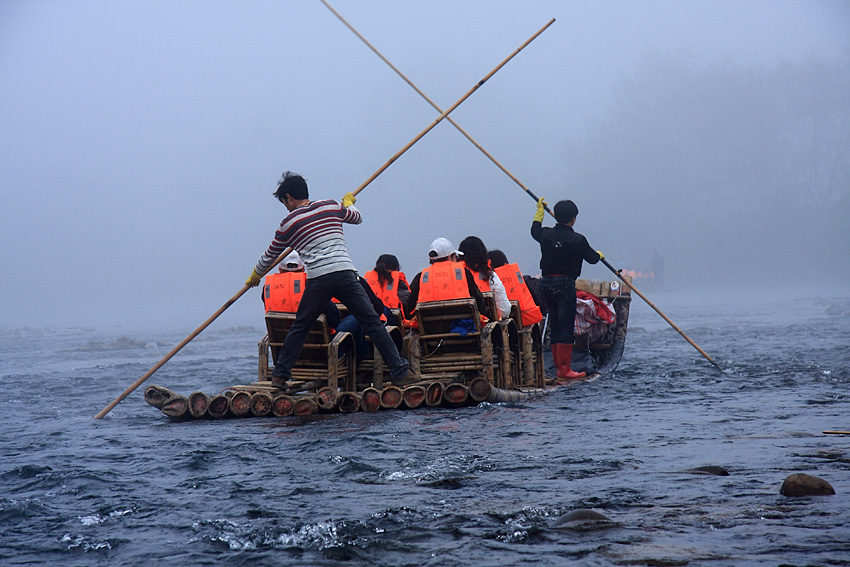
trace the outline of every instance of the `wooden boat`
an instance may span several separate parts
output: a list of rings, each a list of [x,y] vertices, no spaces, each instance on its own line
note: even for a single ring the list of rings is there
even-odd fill
[[[271,386],[271,360],[275,359],[294,320],[294,314],[270,312],[265,316],[267,333],[259,343],[258,371],[257,380],[248,384],[234,385],[215,396],[196,391],[185,397],[161,386],[148,386],[144,399],[173,420],[305,415],[321,412],[369,412],[390,409],[415,409],[421,407],[460,407],[484,402],[514,402],[545,394],[559,388],[546,339],[546,321],[523,326],[518,304],[514,301],[511,316],[500,321],[495,315],[495,303],[491,294],[484,294],[487,301],[486,319],[480,318],[475,300],[467,299],[421,303],[417,306],[416,329],[387,328],[396,345],[410,363],[410,377],[402,383],[389,383],[389,373],[376,349],[372,348],[364,359],[356,361],[353,336],[345,332],[332,333],[322,315],[313,325],[286,389]],[[610,374],[616,369],[624,351],[631,297],[628,287],[617,281],[594,281],[578,279],[577,289],[593,294],[608,304],[616,317],[591,339],[577,334],[573,357],[582,356],[589,370],[586,380]],[[457,321],[465,321],[467,328],[458,329]]]

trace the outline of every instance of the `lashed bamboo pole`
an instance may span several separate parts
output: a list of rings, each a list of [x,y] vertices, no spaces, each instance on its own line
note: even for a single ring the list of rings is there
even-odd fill
[[[438,112],[443,112],[436,104],[380,52],[325,0],[320,0],[331,12],[365,44]],[[620,279],[633,290],[654,310],[663,318],[684,338],[702,354],[709,362],[722,371],[718,364],[659,309],[631,284],[622,278],[621,274],[603,259],[606,266]],[[533,192],[484,148],[451,118],[446,119],[477,148],[532,198],[536,201],[540,200]],[[547,204],[543,203],[544,208],[554,219],[554,214]]]
[[[556,20],[552,19],[505,59],[500,63],[455,103],[401,149],[363,183],[352,192],[355,196],[366,187],[411,147],[429,132],[461,104],[523,49],[535,39]],[[239,292],[238,292],[201,325],[126,390],[117,398],[93,417],[98,420],[103,417],[169,360],[187,344],[196,337],[236,301],[251,288],[246,283]],[[269,268],[266,273],[271,270],[287,256],[293,250],[289,248],[283,252]]]
[[[720,366],[701,348],[691,339],[673,322],[632,284],[627,281],[608,261],[602,258],[603,264],[611,270],[626,285],[646,302],[652,308],[675,330],[704,357],[719,370],[723,371]]]
[[[379,51],[343,17],[325,0],[320,0],[330,11],[382,60],[439,113],[443,113],[442,109],[420,89]],[[516,183],[521,188],[537,202],[538,197],[512,173],[496,159],[478,142],[457,123],[452,118],[447,116],[446,120],[451,124],[464,136],[480,151]],[[547,26],[555,21],[553,17]]]

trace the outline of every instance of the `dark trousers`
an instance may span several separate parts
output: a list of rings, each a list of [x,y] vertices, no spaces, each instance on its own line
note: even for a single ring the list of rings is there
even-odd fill
[[[576,312],[576,295],[575,280],[567,276],[544,276],[540,282],[541,295],[546,306],[549,320],[550,332],[550,343],[559,344],[575,344],[574,331]]]
[[[360,324],[353,315],[348,315],[341,320],[340,324],[336,328],[337,332],[347,332],[351,334],[353,338],[355,346],[355,355],[358,362],[363,359],[368,355],[368,344],[364,333]]]
[[[303,296],[296,314],[296,319],[289,331],[276,361],[272,374],[278,380],[287,380],[291,378],[291,370],[298,358],[311,328],[329,300],[335,297],[343,303],[357,320],[365,333],[370,337],[391,373],[392,380],[399,380],[405,377],[409,366],[408,361],[401,357],[396,346],[375,311],[360,282],[355,271],[346,270],[308,279]]]

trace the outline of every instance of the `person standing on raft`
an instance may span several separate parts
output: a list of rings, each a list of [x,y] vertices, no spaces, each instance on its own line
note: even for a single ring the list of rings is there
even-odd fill
[[[343,223],[358,224],[362,222],[361,214],[353,205],[357,198],[351,193],[346,193],[341,204],[333,200],[310,201],[306,182],[300,175],[287,171],[283,176],[274,195],[290,212],[282,221],[268,249],[261,257],[245,284],[253,287],[259,284],[263,275],[287,247],[293,247],[298,252],[306,270],[306,283],[304,293],[296,313],[296,319],[287,335],[272,372],[272,386],[283,387],[291,377],[291,370],[300,354],[309,331],[327,303],[333,296],[341,301],[355,317],[378,349],[395,382],[402,379],[408,374],[409,362],[401,357],[392,339],[376,313],[363,288],[349,253],[343,234]]]
[[[546,203],[542,197],[537,204],[537,209],[531,227],[531,235],[540,244],[541,254],[540,268],[542,272],[541,293],[548,312],[550,328],[550,343],[559,381],[584,377],[584,373],[573,372],[571,368],[572,349],[575,342],[574,333],[576,310],[576,278],[580,277],[582,260],[594,265],[604,258],[603,254],[591,248],[586,238],[572,229],[579,210],[572,200],[560,200],[554,207],[556,225],[552,228],[544,228],[542,224]]]

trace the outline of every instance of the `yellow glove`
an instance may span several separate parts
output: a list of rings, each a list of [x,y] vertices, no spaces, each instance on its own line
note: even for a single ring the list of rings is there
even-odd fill
[[[349,192],[344,195],[344,196],[342,200],[342,203],[345,208],[347,208],[352,205],[356,202],[356,198],[354,194],[350,192]]]
[[[605,258],[605,256],[601,251],[597,250],[597,252],[600,258],[599,259],[601,260]]]
[[[244,283],[250,287],[254,287],[258,286],[262,278],[262,276],[258,274],[255,269],[252,269],[251,275],[249,277]]]
[[[545,208],[547,204],[544,197],[537,200],[537,208],[533,221],[542,223],[545,213]]]

